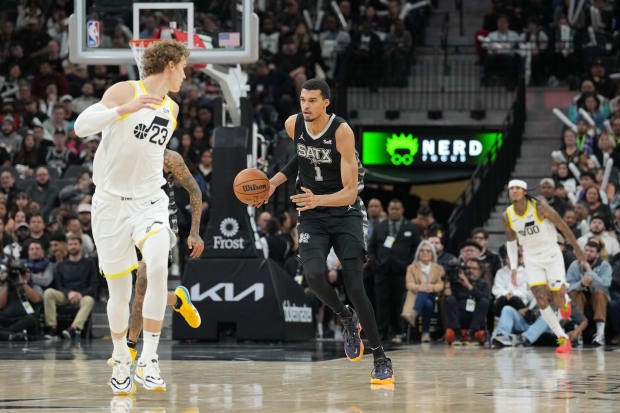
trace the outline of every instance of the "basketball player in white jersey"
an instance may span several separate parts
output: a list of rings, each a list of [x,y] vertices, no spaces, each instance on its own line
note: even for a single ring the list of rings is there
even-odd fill
[[[521,180],[511,180],[508,185],[509,193],[512,205],[506,209],[503,218],[507,241],[507,249],[513,281],[516,285],[518,254],[517,239],[522,248],[524,263],[532,292],[536,299],[542,316],[558,339],[558,347],[555,352],[562,353],[569,352],[572,348],[570,339],[561,326],[555,314],[549,304],[549,289],[555,305],[559,309],[563,319],[570,318],[571,308],[570,303],[566,298],[565,268],[562,253],[557,243],[557,227],[571,244],[578,259],[582,263],[586,262],[584,253],[579,246],[572,231],[553,209],[543,201],[527,196],[527,184]]]
[[[130,373],[131,357],[126,340],[132,284],[131,271],[138,267],[135,246],[140,249],[146,266],[148,283],[143,305],[143,348],[136,370],[136,378],[148,391],[165,391],[167,385],[161,376],[158,363],[157,348],[166,306],[168,250],[174,245],[175,237],[169,225],[168,197],[161,188],[166,182],[163,176],[164,152],[175,128],[178,105],[167,96],[168,91],[177,92],[185,78],[184,69],[189,52],[184,45],[173,40],[165,40],[152,45],[146,50],[142,59],[145,81],[119,82],[107,90],[100,102],[89,107],[79,115],[75,125],[76,135],[83,137],[102,132],[102,140],[94,159],[93,178],[96,188],[92,203],[93,236],[98,252],[100,270],[106,278],[110,295],[107,310],[114,347],[112,356],[114,360],[110,385],[115,395],[135,393],[135,385]],[[200,239],[190,235],[188,245],[190,250],[200,243]]]

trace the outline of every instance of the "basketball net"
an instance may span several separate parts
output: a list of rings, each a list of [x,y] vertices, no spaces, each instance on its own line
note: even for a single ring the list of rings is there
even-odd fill
[[[150,45],[160,41],[162,39],[154,38],[150,39],[144,39],[128,40],[133,53],[139,73],[139,76],[142,81],[145,78],[143,68],[142,58],[145,51]]]

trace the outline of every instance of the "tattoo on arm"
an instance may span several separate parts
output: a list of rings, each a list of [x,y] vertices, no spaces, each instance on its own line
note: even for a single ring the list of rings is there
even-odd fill
[[[200,219],[202,212],[202,195],[201,191],[180,154],[170,150],[166,150],[164,156],[164,168],[173,175],[180,184],[189,194],[192,219],[190,234],[198,234],[200,223]]]

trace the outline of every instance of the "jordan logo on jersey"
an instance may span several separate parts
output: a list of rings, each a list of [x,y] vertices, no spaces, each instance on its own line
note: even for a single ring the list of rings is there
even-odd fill
[[[531,221],[524,224],[524,229],[519,231],[518,231],[521,236],[532,235],[540,232],[540,230],[538,226],[534,221]]]
[[[332,163],[331,154],[331,149],[322,148],[318,148],[310,146],[305,145],[301,143],[297,145],[297,153],[299,157],[305,158],[309,160],[312,164],[316,165],[322,163]]]

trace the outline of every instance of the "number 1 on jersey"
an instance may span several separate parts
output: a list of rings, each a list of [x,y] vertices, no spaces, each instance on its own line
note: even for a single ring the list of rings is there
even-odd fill
[[[316,174],[315,177],[315,181],[323,181],[323,178],[321,174],[321,170],[319,166],[314,166]]]

